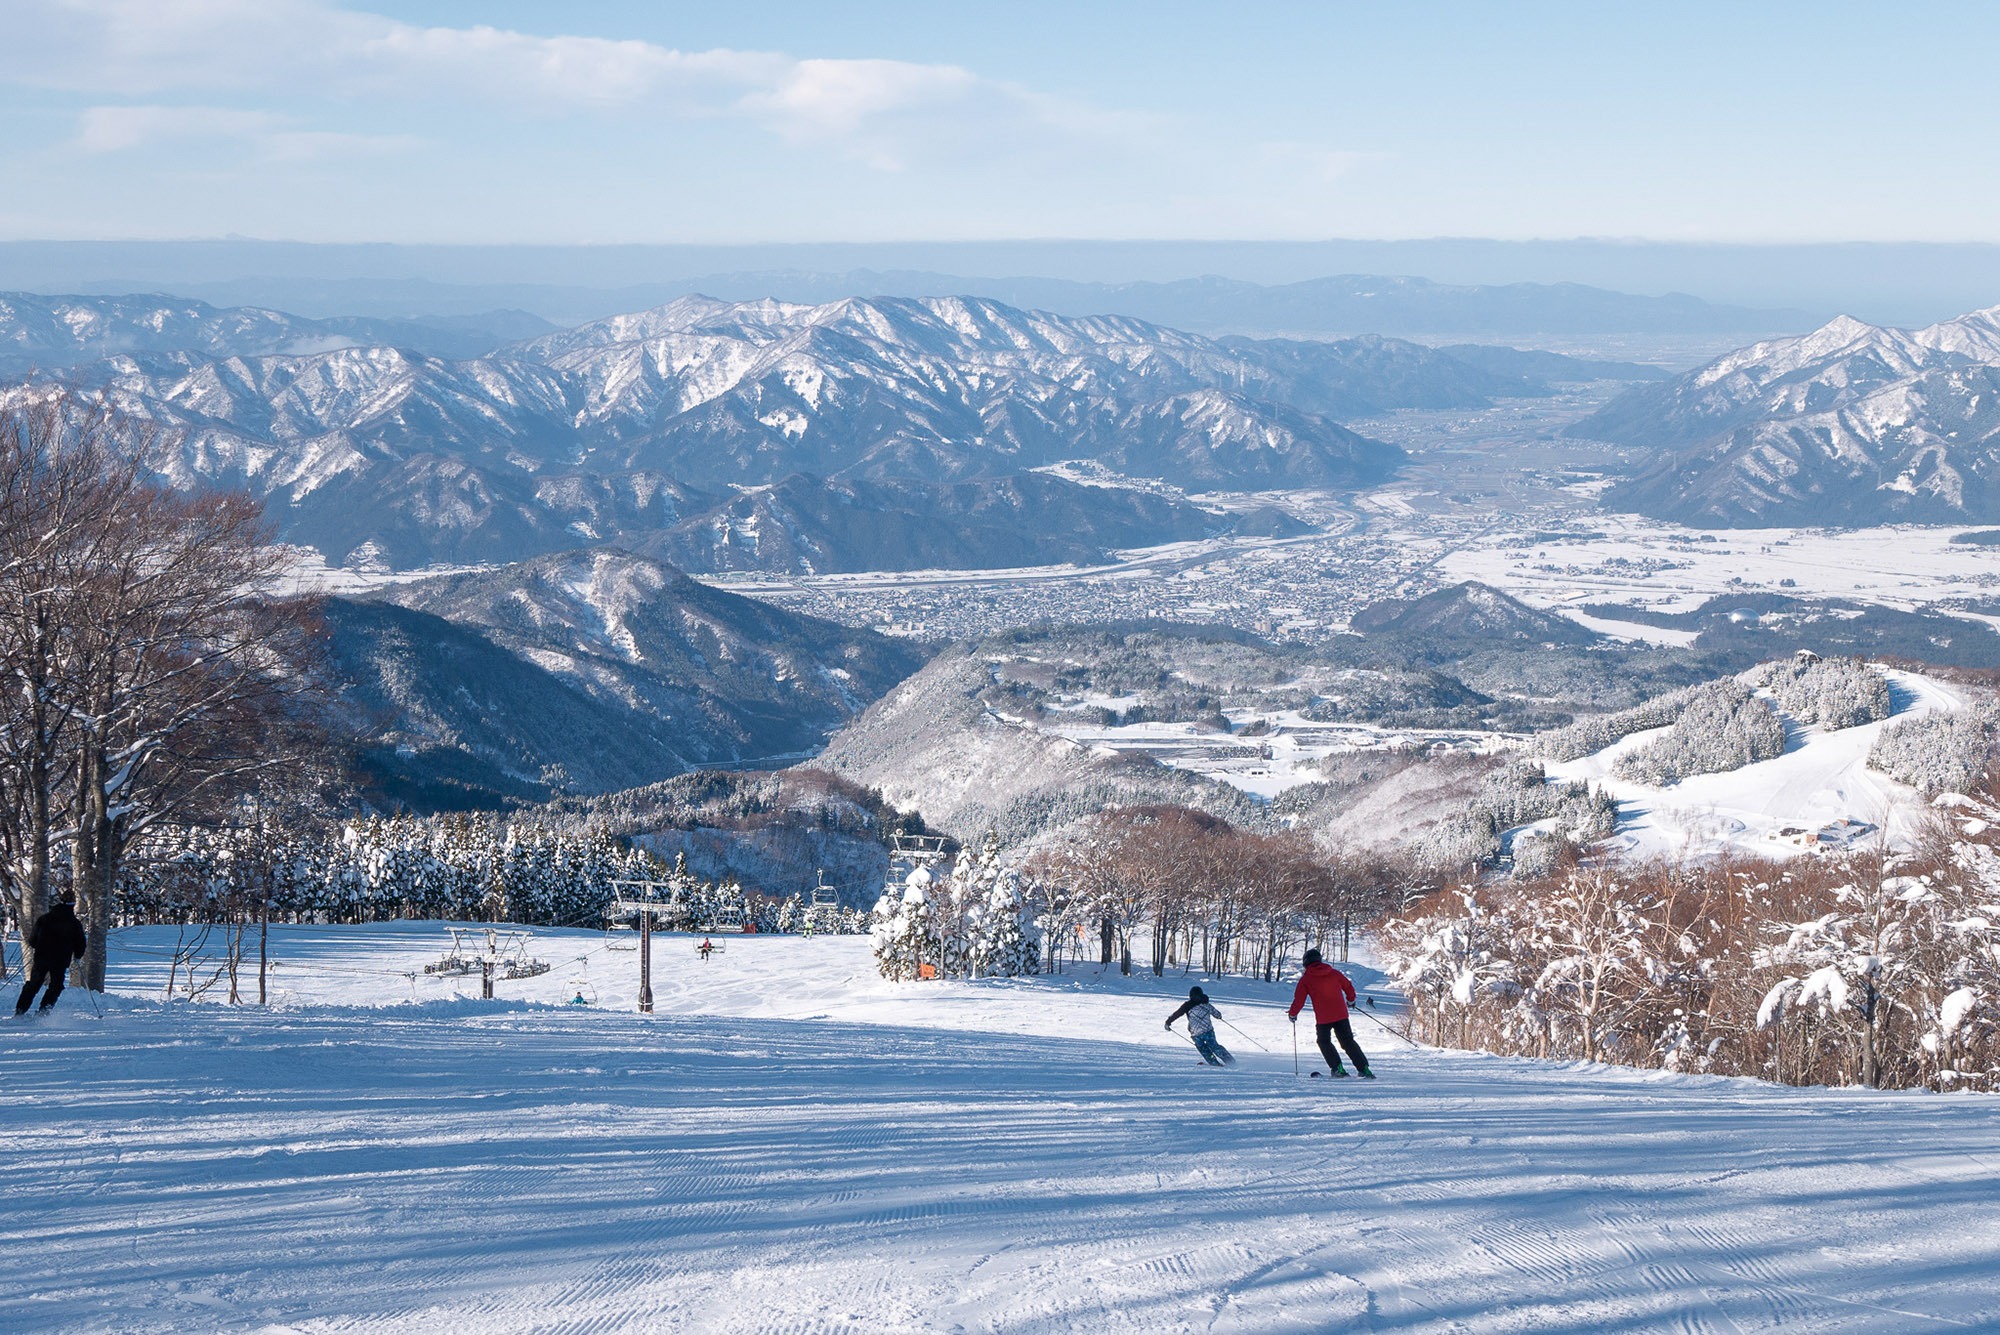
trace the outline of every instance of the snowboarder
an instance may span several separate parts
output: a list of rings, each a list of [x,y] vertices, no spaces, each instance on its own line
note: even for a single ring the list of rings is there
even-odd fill
[[[711,940],[705,937],[698,947],[698,952],[702,960],[706,962],[709,958],[714,948]]]
[[[37,992],[46,984],[47,989],[38,1009],[44,1012],[51,1010],[64,989],[66,971],[71,961],[82,957],[86,953],[87,936],[74,911],[75,896],[73,891],[63,890],[57,904],[39,917],[27,937],[27,943],[33,954],[33,968],[28,981],[20,993],[15,1010],[16,1016],[26,1013]]]
[[[1234,1063],[1235,1059],[1214,1037],[1214,1021],[1221,1013],[1209,1000],[1202,988],[1195,986],[1190,989],[1188,1000],[1165,1021],[1165,1027],[1171,1030],[1175,1021],[1185,1015],[1188,1022],[1188,1031],[1204,1061],[1211,1066],[1220,1066]]]
[[[1288,1014],[1294,1025],[1309,996],[1313,1005],[1317,1045],[1334,1078],[1343,1078],[1347,1075],[1334,1044],[1335,1035],[1363,1079],[1375,1078],[1353,1032],[1347,1005],[1356,998],[1355,988],[1345,975],[1324,962],[1320,951],[1316,948],[1305,951],[1303,971],[1299,978]]]

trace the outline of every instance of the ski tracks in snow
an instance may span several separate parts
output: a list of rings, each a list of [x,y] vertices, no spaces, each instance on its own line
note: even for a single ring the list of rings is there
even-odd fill
[[[0,1293],[0,1330],[141,1332],[198,1329],[504,1332],[1148,1332],[1935,1331],[2000,1325],[2000,1209],[1990,1145],[2000,1142],[2000,1102],[1981,1098],[1813,1090],[1384,1047],[1379,1084],[1295,1080],[1287,1052],[1211,1074],[1159,1034],[1171,981],[1129,980],[1079,1006],[1076,982],[913,991],[844,1008],[837,993],[866,943],[745,942],[731,950],[745,1013],[649,1017],[501,1002],[261,1012],[117,1002],[102,1021],[75,1012],[0,1034],[0,1061],[26,1112],[0,1131],[19,1198],[56,1204],[0,1222],[14,1281]],[[1261,984],[1209,985],[1250,1029],[1282,1026]],[[814,1020],[774,1019],[760,961],[818,1001]],[[1077,1013],[1135,1042],[1075,1039]]]

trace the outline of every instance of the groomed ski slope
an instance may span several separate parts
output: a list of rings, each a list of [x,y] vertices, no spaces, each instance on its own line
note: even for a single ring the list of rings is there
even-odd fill
[[[12,1193],[1,1232],[0,1331],[182,1331],[1907,1331],[2000,1328],[2000,1103],[1983,1098],[1817,1090],[1410,1049],[1363,1022],[1382,1082],[1296,1080],[1279,987],[1234,980],[1207,984],[1228,1018],[1276,1050],[1266,1055],[1224,1028],[1242,1066],[1212,1073],[1161,1022],[1186,982],[1093,977],[894,987],[871,977],[864,939],[734,938],[704,965],[683,936],[658,941],[656,1016],[628,1014],[634,959],[587,933],[538,933],[533,949],[557,967],[490,1002],[448,999],[477,981],[410,978],[446,939],[436,925],[278,931],[280,1009],[157,1004],[162,932],[125,932],[103,1018],[74,991],[56,1016],[0,1028],[0,1070],[12,1108],[0,1136]],[[569,994],[581,976],[601,1006],[559,1008],[521,999]]]
[[[1616,777],[1617,761],[1661,737],[1665,727],[1635,733],[1588,757],[1546,767],[1556,781],[1584,780],[1602,786],[1620,805],[1619,828],[1608,846],[1627,858],[1704,857],[1732,851],[1777,859],[1800,855],[1801,843],[1781,837],[1783,829],[1813,831],[1845,817],[1886,832],[1892,846],[1908,846],[1928,814],[1928,803],[1913,789],[1868,766],[1869,753],[1886,727],[1909,716],[1965,709],[1967,701],[1958,690],[1930,676],[1877,666],[1890,685],[1893,713],[1891,719],[1835,730],[1785,717],[1790,735],[1783,755],[1723,773],[1694,775],[1664,788]]]

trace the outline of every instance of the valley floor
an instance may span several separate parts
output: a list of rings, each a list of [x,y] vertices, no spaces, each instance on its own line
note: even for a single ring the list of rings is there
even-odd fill
[[[125,932],[104,1014],[73,992],[55,1016],[0,1027],[0,1077],[14,1106],[0,1138],[14,1199],[1,1231],[0,1330],[568,1331],[1273,1331],[1922,1330],[2000,1325],[2000,1102],[1974,1097],[1812,1090],[1415,1049],[1362,1022],[1383,1079],[1375,1084],[1296,1079],[1280,986],[1230,980],[1211,987],[1226,1016],[1273,1051],[1221,1031],[1243,1064],[1212,1072],[1160,1024],[1186,980],[1094,976],[893,987],[872,977],[865,938],[735,938],[704,964],[684,936],[658,940],[655,1016],[630,1014],[636,959],[589,933],[537,933],[530,948],[556,967],[485,1002],[453,997],[478,983],[421,975],[449,937],[437,924],[274,932],[280,1005],[269,1009],[157,1003],[171,931]],[[597,1006],[550,1005],[583,990]]]

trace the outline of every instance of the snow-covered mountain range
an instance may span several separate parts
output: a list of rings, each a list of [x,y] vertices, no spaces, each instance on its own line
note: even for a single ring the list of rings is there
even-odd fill
[[[392,319],[347,316],[313,319],[257,307],[216,307],[200,301],[156,295],[102,296],[49,296],[20,292],[0,292],[0,375],[66,368],[124,354],[183,352],[218,357],[301,355],[359,346],[396,346],[442,357],[476,357],[548,328],[547,321],[521,311],[495,311],[478,315]]]
[[[1671,381],[1631,390],[1572,428],[1572,434],[1663,448],[1656,462],[1609,495],[1610,504],[1693,524],[1744,526],[1799,524],[1858,526],[1901,520],[1944,522],[2000,518],[2000,306],[1917,330],[1883,328],[1842,317],[1804,336],[1754,344]]]
[[[655,781],[692,769],[801,756],[920,665],[923,655],[905,642],[826,623],[704,585],[659,562],[615,552],[579,550],[485,571],[395,584],[366,599],[328,599],[326,612],[334,667],[379,743],[366,759],[375,779],[394,796],[423,806],[484,805],[498,799],[609,791]]]
[[[1060,317],[973,298],[849,299],[817,306],[686,297],[659,308],[547,333],[482,356],[453,359],[379,329],[380,342],[290,317],[141,298],[32,299],[0,308],[0,335],[23,347],[67,349],[60,361],[115,348],[116,354],[42,373],[6,392],[15,398],[75,385],[165,429],[156,447],[162,471],[179,483],[242,486],[265,498],[282,532],[342,563],[494,560],[655,535],[732,499],[732,489],[772,486],[796,475],[860,483],[985,481],[1074,458],[1200,490],[1362,485],[1388,475],[1401,452],[1343,428],[1335,418],[1399,407],[1477,406],[1499,396],[1543,394],[1560,367],[1479,353],[1465,357],[1379,337],[1326,343],[1209,339],[1122,317]],[[1052,532],[1059,526],[1034,508],[1046,497],[1061,510],[1095,509],[1106,529],[1148,530],[1147,514],[1126,499],[1038,486],[1022,499],[1021,532]],[[831,554],[819,569],[884,564],[873,553]],[[1189,516],[1177,513],[1141,541],[1184,537]]]

